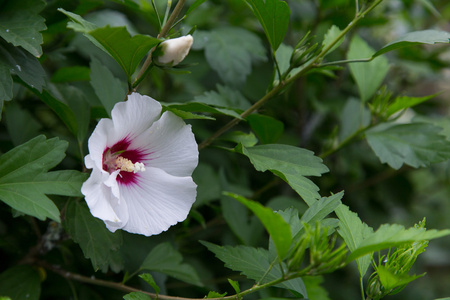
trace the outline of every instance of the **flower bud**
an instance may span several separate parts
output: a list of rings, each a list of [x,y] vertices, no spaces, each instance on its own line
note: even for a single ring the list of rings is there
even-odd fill
[[[190,35],[189,35],[167,40],[162,42],[158,47],[153,54],[154,61],[157,65],[168,66],[175,66],[179,64],[187,55],[193,43],[193,37]]]

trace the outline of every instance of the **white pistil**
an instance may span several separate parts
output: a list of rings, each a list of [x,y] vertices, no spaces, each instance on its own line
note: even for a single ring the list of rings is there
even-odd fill
[[[122,171],[131,172],[136,173],[140,171],[145,171],[145,166],[143,163],[137,162],[134,165],[131,160],[118,156],[115,162],[116,169],[120,169]]]

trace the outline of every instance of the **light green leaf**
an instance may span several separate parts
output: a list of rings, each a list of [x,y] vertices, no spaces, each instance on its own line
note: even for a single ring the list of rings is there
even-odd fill
[[[382,284],[384,289],[387,291],[400,287],[404,286],[418,278],[422,277],[426,274],[416,275],[411,276],[407,274],[396,274],[392,273],[389,269],[382,265],[379,265],[376,271]]]
[[[341,204],[341,200],[345,192],[342,191],[338,193],[327,197],[323,197],[308,208],[302,216],[301,221],[309,224],[315,227],[315,223],[322,220],[336,209]]]
[[[328,291],[321,285],[324,281],[324,280],[323,276],[304,276],[302,278],[305,284],[309,299],[326,300],[330,300]]]
[[[358,87],[360,97],[363,102],[367,101],[377,91],[384,79],[389,69],[388,60],[384,57],[378,57],[369,62],[365,62],[351,63],[349,67],[352,75]],[[373,55],[374,51],[367,43],[358,36],[356,34],[351,41],[347,55],[347,59],[351,60],[369,58]]]
[[[235,291],[236,293],[237,294],[241,292],[239,284],[239,282],[229,279],[228,280],[228,281]]]
[[[205,56],[212,69],[216,71],[222,80],[229,85],[236,86],[242,85],[251,71],[252,63],[266,60],[266,51],[258,36],[244,29],[235,27],[221,27],[204,34],[204,38],[208,39],[208,43],[204,44]]]
[[[339,135],[339,139],[342,141],[344,140],[359,130],[359,129],[367,127],[371,121],[371,112],[364,103],[354,98],[347,99],[347,101],[341,113],[341,123]]]
[[[268,232],[270,236],[274,242],[280,260],[284,259],[288,251],[292,241],[292,236],[289,224],[285,222],[283,218],[278,214],[274,212],[269,208],[265,207],[257,202],[248,200],[241,196],[234,194],[225,192],[224,194],[237,200],[243,204],[249,209],[257,216],[264,226]]]
[[[87,33],[97,40],[107,52],[107,53],[111,55],[122,68],[126,74],[129,82],[138,65],[151,48],[160,43],[160,40],[147,35],[142,35],[138,34],[131,37],[126,27],[116,27],[112,28],[108,26],[95,29]]]
[[[322,43],[322,47],[325,48],[329,46],[341,33],[341,31],[336,25],[332,25],[325,35]],[[341,45],[344,40],[344,37],[343,37],[331,48],[327,52],[325,55],[326,55],[332,52]]]
[[[341,204],[335,211],[339,219],[339,227],[338,232],[344,240],[347,246],[351,252],[355,251],[362,241],[373,233],[373,229],[366,224],[362,222],[356,213],[350,211],[349,207]],[[368,255],[361,257],[357,258],[356,261],[361,278],[364,277],[371,262],[372,255],[368,254]]]
[[[165,110],[172,112],[172,113],[181,118],[185,120],[188,119],[192,119],[211,120],[215,120],[215,118],[213,117],[208,116],[199,114],[195,114],[191,112],[185,111],[168,106],[164,106]]]
[[[145,274],[140,274],[139,277],[146,281],[155,291],[157,295],[158,294],[160,293],[160,289],[153,278],[153,276],[149,273],[143,273]]]
[[[396,113],[397,112],[407,108],[415,106],[421,103],[429,100],[435,97],[437,95],[436,94],[423,97],[416,97],[400,96],[395,99],[393,103],[389,105],[386,112],[386,116],[388,117]]]
[[[374,52],[373,57],[376,57],[390,51],[409,46],[421,44],[425,44],[450,43],[450,33],[445,31],[435,30],[425,30],[421,31],[417,31],[408,33],[404,35],[398,39],[386,45],[375,53]]]
[[[94,90],[97,96],[100,100],[109,116],[111,117],[111,111],[115,104],[119,102],[124,101],[127,93],[127,87],[120,80],[115,77],[109,69],[104,66],[96,59],[93,56],[90,65],[91,70],[90,73],[90,83]]]
[[[39,57],[42,55],[42,51],[41,44],[44,42],[40,31],[46,30],[45,19],[38,15],[45,6],[45,2],[41,0],[23,0],[21,1],[6,1],[2,6],[0,13],[0,37],[15,46],[20,46],[34,56]]]
[[[0,296],[7,296],[11,299],[18,300],[38,300],[40,297],[41,287],[39,274],[34,270],[32,266],[26,265],[18,265],[6,270],[0,274]]]
[[[57,165],[64,157],[68,143],[57,138],[47,139],[41,135],[11,150],[0,157],[0,199],[14,209],[42,220],[48,217],[58,222],[60,221],[59,210],[55,205],[45,194],[49,194],[81,197],[80,189],[82,184],[87,178],[86,174],[75,171],[68,170],[48,172],[47,171]]]
[[[117,272],[122,269],[122,262],[118,254],[118,250],[122,244],[122,236],[120,230],[113,233],[107,229],[103,221],[92,216],[87,206],[83,203],[76,201],[70,201],[67,207],[65,221],[63,225],[75,242],[79,244],[85,257],[90,259],[95,271],[99,269],[106,272],[110,266],[113,271]]]
[[[209,291],[207,297],[206,295],[206,299],[211,298],[217,298],[224,297],[228,294],[226,292],[221,294],[217,292],[213,291]]]
[[[277,144],[271,144],[252,147],[245,147],[239,144],[236,148],[236,151],[247,156],[254,166],[256,170],[263,172],[268,170],[284,180],[303,198],[308,205],[312,205],[320,196],[318,193],[319,188],[311,181],[303,176],[321,176],[321,174],[327,172],[328,168],[322,164],[322,160],[314,155],[311,151],[293,146]]]
[[[289,24],[290,9],[286,2],[279,0],[246,0],[255,15],[262,26],[267,37],[272,47],[273,51],[276,51],[283,40],[288,28]]]
[[[257,114],[250,114],[246,119],[252,129],[263,144],[269,144],[276,143],[283,133],[284,129],[284,124],[280,121],[276,119],[269,116]]]
[[[126,295],[124,295],[123,299],[128,300],[151,300],[152,298],[148,295],[145,294],[141,292],[133,292]]]
[[[209,251],[213,252],[216,256],[218,258],[225,263],[225,267],[240,272],[247,277],[263,284],[280,278],[283,276],[278,263],[271,266],[269,262],[269,251],[264,249],[245,246],[238,246],[234,247],[230,246],[220,246],[203,241],[200,242],[207,247]],[[306,289],[301,278],[297,278],[275,285],[275,286],[291,290],[306,297]]]
[[[174,249],[172,245],[166,242],[158,245],[154,248],[152,250],[145,259],[140,268],[140,270],[149,270],[163,273],[177,279],[194,285],[201,286],[203,285],[196,271],[192,266],[182,262],[183,259],[181,254]]]
[[[403,225],[393,224],[384,224],[379,227],[379,229],[372,234],[366,235],[364,240],[358,244],[356,249],[351,253],[347,260],[348,262],[364,255],[372,253],[376,251],[401,245],[407,243],[411,243],[421,241],[426,241],[450,235],[450,229],[440,230],[426,230],[422,228],[418,228],[412,227],[406,230]]]
[[[389,124],[385,123],[375,127],[366,132],[366,137],[370,146],[382,163],[386,163],[395,169],[399,169],[404,163],[416,168],[427,166],[432,163],[442,162],[450,158],[450,145],[444,136],[440,135],[441,128],[427,123],[395,124]]]
[[[31,87],[41,91],[45,83],[45,79],[46,75],[44,70],[36,57],[19,47],[15,47],[5,42],[0,39],[0,68],[2,75],[6,81],[6,83],[0,83],[0,99],[11,99],[2,95],[2,90],[12,97],[12,85],[11,75],[17,75],[20,79]],[[1,86],[5,86],[2,89]]]
[[[255,146],[258,142],[258,140],[256,136],[251,132],[250,133],[246,133],[239,131],[234,131],[228,133],[224,135],[219,139],[223,140],[228,141],[238,144],[240,143],[246,147],[251,147]]]

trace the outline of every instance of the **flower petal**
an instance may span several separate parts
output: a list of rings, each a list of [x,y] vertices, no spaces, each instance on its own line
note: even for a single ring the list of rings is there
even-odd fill
[[[114,123],[115,139],[114,143],[127,137],[132,138],[139,135],[151,126],[151,124],[157,120],[161,113],[162,108],[159,102],[150,97],[141,95],[137,93],[133,93],[128,96],[128,101],[117,103],[114,107],[111,113],[112,119]],[[110,146],[112,146],[110,140],[108,140]]]
[[[147,167],[154,167],[159,168],[172,175],[179,176],[190,176],[198,163],[198,147],[190,125],[186,125],[182,119],[170,112],[165,112],[158,121],[154,122],[150,128],[132,141],[131,147],[137,149],[145,149],[145,152],[149,153],[148,160],[144,161]]]
[[[191,177],[175,177],[159,169],[150,167],[145,172],[139,173],[139,184],[133,185],[121,185],[120,188],[121,197],[127,201],[129,216],[128,222],[122,229],[132,233],[136,233],[148,236],[158,234],[166,230],[171,226],[185,219],[196,197],[196,186]]]

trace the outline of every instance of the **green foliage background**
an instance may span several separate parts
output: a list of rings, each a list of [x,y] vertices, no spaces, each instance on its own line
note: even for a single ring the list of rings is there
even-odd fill
[[[150,299],[148,293],[193,298],[234,296],[250,299],[314,299],[361,299],[360,278],[366,287],[375,266],[382,284],[395,288],[417,279],[390,299],[436,299],[450,296],[449,216],[450,212],[450,89],[450,4],[445,0],[246,0],[187,0],[173,28],[159,37],[166,12],[172,12],[177,0],[167,10],[167,1],[127,0],[0,0],[0,299],[98,299]],[[187,220],[159,236],[145,237],[122,232],[110,233],[102,221],[92,217],[79,189],[88,176],[83,164],[88,138],[99,119],[109,117],[112,107],[134,89],[152,97],[191,124],[200,148],[200,162],[193,176],[198,185],[196,201]],[[173,37],[193,33],[194,43],[188,57],[176,68],[153,67],[144,75],[146,55],[166,37]],[[415,253],[407,264],[412,270],[392,274],[394,266],[381,261],[413,248]],[[427,230],[413,225],[425,218]],[[256,293],[246,293],[256,282]],[[334,248],[332,233],[339,238]]]

